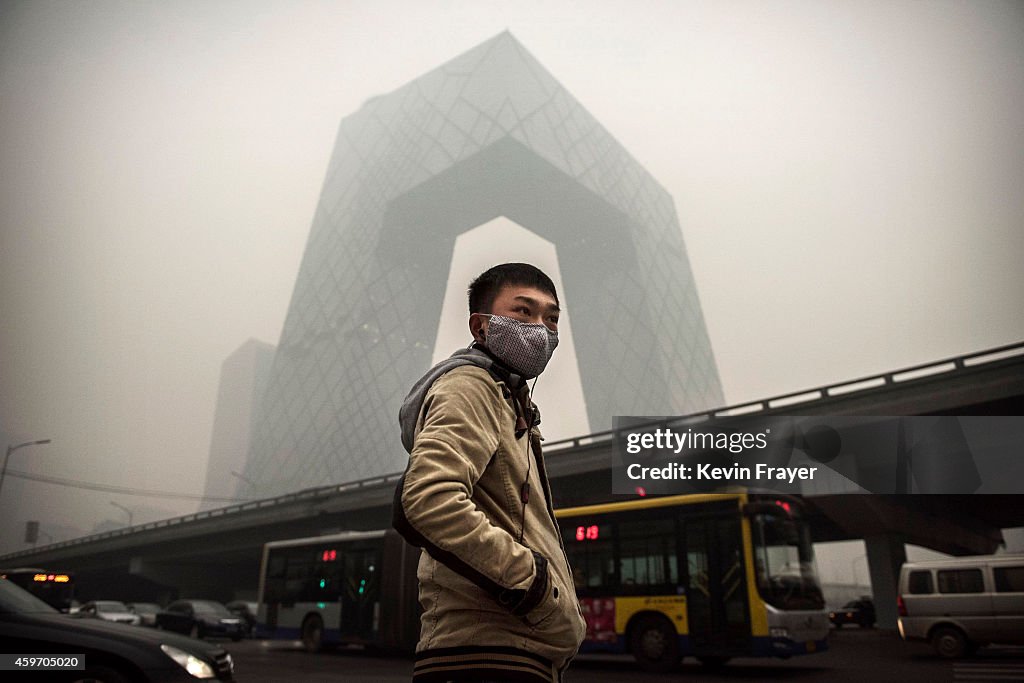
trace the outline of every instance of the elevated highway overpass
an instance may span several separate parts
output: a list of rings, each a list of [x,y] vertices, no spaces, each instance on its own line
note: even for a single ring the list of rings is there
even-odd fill
[[[76,571],[81,595],[166,600],[178,594],[208,596],[226,600],[256,594],[261,547],[267,541],[343,531],[383,528],[389,524],[391,502],[397,475],[344,484],[325,486],[133,527],[0,556],[0,566],[41,566]],[[953,554],[987,554],[1000,545],[1002,528],[1024,526],[1024,498],[1013,495],[851,495],[816,492],[807,495],[814,541],[865,539],[881,624],[894,623],[892,594],[899,565],[905,559],[903,543],[910,543]],[[1024,415],[1024,342],[982,352],[709,412],[720,424],[752,414],[853,415]],[[563,507],[610,501],[612,432],[602,432],[546,445],[548,471],[557,504]]]

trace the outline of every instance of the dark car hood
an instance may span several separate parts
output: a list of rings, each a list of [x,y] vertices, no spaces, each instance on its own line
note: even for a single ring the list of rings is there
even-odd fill
[[[92,618],[77,618],[62,614],[37,613],[27,614],[0,614],[0,626],[21,624],[54,628],[60,631],[69,631],[127,642],[170,645],[197,654],[203,654],[212,659],[223,650],[220,646],[175,633],[132,625],[109,622]]]

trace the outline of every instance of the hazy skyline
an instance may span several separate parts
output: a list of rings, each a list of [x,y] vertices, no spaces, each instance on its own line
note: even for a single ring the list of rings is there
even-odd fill
[[[10,469],[140,489],[202,492],[221,362],[250,337],[277,344],[340,118],[507,28],[673,196],[728,404],[855,378],[1023,340],[1024,230],[1024,6],[1014,2],[702,2],[482,3],[210,2],[11,2],[0,7],[0,150],[3,173],[0,245],[0,428],[10,440],[52,438],[53,444],[15,454]],[[142,506],[142,499],[24,481],[22,500],[2,496],[0,510],[56,523],[72,516],[84,526],[123,515],[108,502]],[[500,224],[485,242],[504,260],[511,247],[538,248]],[[546,409],[547,436],[573,436],[575,417]],[[541,408],[563,383],[541,381],[536,392]],[[188,512],[196,503],[159,499],[153,506]],[[553,362],[571,366],[573,357],[564,343]]]

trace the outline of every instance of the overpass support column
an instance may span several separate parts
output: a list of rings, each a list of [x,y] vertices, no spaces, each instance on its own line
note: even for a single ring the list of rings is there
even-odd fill
[[[906,560],[906,555],[903,535],[894,533],[886,533],[878,535],[864,537],[878,628],[895,630],[897,626],[897,586],[900,567]]]

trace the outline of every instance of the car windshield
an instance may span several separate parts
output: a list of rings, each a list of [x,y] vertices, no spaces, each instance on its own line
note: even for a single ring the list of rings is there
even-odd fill
[[[203,601],[195,601],[193,604],[195,612],[209,615],[230,617],[232,616],[225,606],[217,602]]]
[[[751,525],[754,537],[755,555],[758,589],[765,601],[777,608],[789,610],[810,609],[822,609],[824,605],[823,595],[816,576],[812,544],[807,526],[800,521],[776,514],[760,514],[753,516]]]
[[[60,614],[57,610],[23,589],[6,579],[0,579],[0,613],[11,614],[45,613],[50,614]]]

